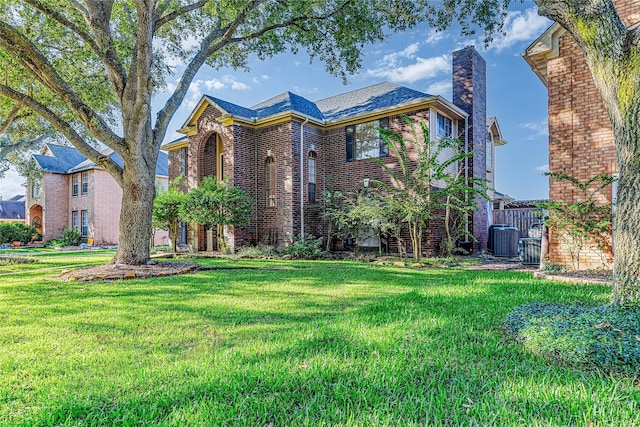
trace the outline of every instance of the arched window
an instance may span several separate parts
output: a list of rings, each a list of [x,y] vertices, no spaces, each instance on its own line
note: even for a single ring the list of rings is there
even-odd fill
[[[267,157],[265,164],[265,177],[266,199],[266,207],[276,207],[275,178],[275,161],[273,157]]]
[[[317,156],[315,152],[311,151],[309,154],[308,163],[308,202],[316,202],[316,160]]]

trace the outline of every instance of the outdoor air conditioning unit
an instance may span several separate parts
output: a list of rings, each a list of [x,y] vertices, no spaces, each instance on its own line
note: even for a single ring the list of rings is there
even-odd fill
[[[518,237],[519,239],[518,229],[514,227],[498,227],[493,230],[494,234],[494,243],[493,248],[494,256],[499,257],[518,257]]]
[[[523,238],[519,240],[520,248],[519,255],[521,263],[525,265],[539,265],[541,257],[541,243],[542,239],[538,238]]]
[[[497,228],[509,227],[508,226],[507,224],[493,224],[489,226],[488,233],[488,238],[487,247],[488,251],[493,252],[494,250],[494,230]]]

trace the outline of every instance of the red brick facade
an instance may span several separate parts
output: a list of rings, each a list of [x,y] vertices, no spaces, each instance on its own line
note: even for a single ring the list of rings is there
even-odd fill
[[[581,180],[586,180],[600,173],[614,174],[618,172],[614,140],[609,118],[595,85],[583,54],[571,36],[555,25],[525,52],[525,59],[530,62],[548,88],[549,98],[549,168],[551,172],[568,174]],[[562,180],[550,179],[549,199],[570,202],[576,202],[578,194],[572,185]],[[571,257],[566,247],[562,244],[558,230],[551,230],[550,239],[549,258],[551,262],[567,265],[571,265]],[[614,0],[615,5],[624,23],[629,26],[640,22],[640,3],[632,0]],[[610,250],[603,254],[595,248],[589,248],[581,253],[580,268],[591,268],[600,267],[610,261],[612,254]],[[612,199],[611,188],[599,197],[602,203],[609,203]]]
[[[188,182],[191,187],[197,185],[196,180],[208,175],[220,178],[214,162],[218,147],[224,147],[224,178],[244,190],[254,203],[250,224],[233,230],[230,247],[260,243],[282,247],[292,238],[301,235],[304,221],[304,235],[326,236],[326,225],[322,218],[321,195],[331,179],[334,190],[343,192],[362,187],[365,179],[383,181],[390,185],[392,181],[386,172],[372,159],[346,159],[346,127],[379,119],[388,119],[390,129],[412,139],[411,131],[399,114],[406,114],[416,123],[423,122],[428,125],[436,112],[452,120],[462,140],[468,115],[476,114],[478,123],[476,140],[483,142],[476,147],[477,162],[486,174],[484,151],[487,137],[486,122],[484,62],[473,48],[466,48],[454,63],[460,68],[475,66],[472,72],[454,77],[454,84],[468,103],[464,107],[429,96],[414,102],[399,102],[396,107],[360,112],[333,120],[322,120],[291,110],[258,120],[234,116],[224,109],[225,104],[205,96],[181,131],[189,136],[165,146],[169,152],[169,180],[179,175],[180,150],[188,146]],[[442,224],[434,222],[425,234],[424,249],[430,253],[436,252],[443,234]],[[275,207],[268,206],[265,175],[267,158],[275,161]],[[309,201],[308,172],[310,152],[316,157],[316,202]],[[478,250],[482,250],[486,241],[486,212],[480,209],[476,215],[485,215],[474,222],[479,227]],[[206,250],[205,231],[200,227],[190,233],[189,241],[200,250]],[[393,156],[383,157],[379,160],[392,166],[396,161]]]

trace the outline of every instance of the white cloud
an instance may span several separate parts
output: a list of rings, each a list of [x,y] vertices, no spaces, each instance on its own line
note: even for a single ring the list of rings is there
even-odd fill
[[[246,84],[238,81],[231,75],[224,75],[222,79],[223,83],[231,85],[231,89],[234,90],[247,90],[251,88]]]
[[[445,38],[446,34],[442,31],[438,31],[432,28],[433,29],[430,29],[426,39],[425,43],[429,45],[433,45]]]
[[[529,122],[521,124],[518,126],[529,131],[528,135],[525,139],[531,140],[539,138],[548,136],[548,119],[546,118],[536,122]]]
[[[442,81],[437,81],[430,84],[426,89],[426,93],[433,95],[438,95],[442,96],[447,99],[451,99],[452,83],[450,80],[440,80]]]
[[[209,89],[217,90],[221,89],[225,87],[225,84],[223,83],[219,80],[215,78],[205,82],[205,86]]]
[[[294,86],[293,88],[293,92],[300,95],[308,95],[316,93],[320,90],[319,89],[318,87],[307,88],[307,87]]]
[[[397,59],[402,52],[411,52],[406,49],[398,53],[394,56],[390,55],[384,57],[390,61],[381,63],[378,68],[368,70],[367,72],[370,76],[388,79],[394,82],[405,82],[412,83],[424,79],[433,78],[442,73],[450,71],[451,67],[450,61],[450,57],[446,55],[430,58],[426,58],[415,57],[415,63],[405,66],[398,66]]]
[[[403,58],[414,59],[418,50],[419,46],[419,42],[417,42],[409,45],[401,51],[392,53],[385,55],[379,63],[386,66],[393,66],[398,64],[399,59]]]
[[[27,180],[20,175],[11,167],[4,175],[0,180],[0,195],[2,199],[6,200],[16,195],[21,194],[25,194],[25,189],[22,184]]]
[[[534,169],[537,171],[543,173],[549,172],[549,164],[545,164],[543,165],[538,166]]]
[[[540,16],[535,8],[531,8],[524,11],[510,11],[507,15],[504,26],[504,34],[496,37],[490,46],[490,49],[495,49],[499,51],[510,47],[519,42],[526,41],[532,41],[550,25],[551,21],[544,17]]]

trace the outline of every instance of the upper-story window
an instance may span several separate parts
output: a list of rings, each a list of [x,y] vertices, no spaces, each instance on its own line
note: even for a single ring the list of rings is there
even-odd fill
[[[179,149],[179,154],[180,174],[183,176],[187,176],[187,167],[188,147],[183,147]]]
[[[309,154],[308,163],[308,202],[316,202],[316,160],[317,156],[315,152],[311,151]]]
[[[40,197],[41,193],[41,187],[40,180],[33,180],[31,184],[31,197],[36,198]]]
[[[79,193],[79,174],[75,174],[73,175],[72,176],[72,194],[73,196],[77,196]]]
[[[388,156],[388,149],[386,141],[381,137],[379,129],[387,129],[389,122],[388,118],[381,119],[349,126],[345,127],[346,137],[346,161],[360,160],[370,158]]]
[[[273,157],[269,156],[265,162],[265,177],[266,199],[266,207],[276,207],[275,168],[275,161]]]
[[[438,139],[445,138],[449,138],[453,137],[453,127],[452,120],[447,117],[440,114],[441,113],[436,113],[436,120],[437,124],[436,131],[436,138]]]
[[[88,194],[88,173],[86,170],[85,172],[81,172],[81,194],[84,195]]]

